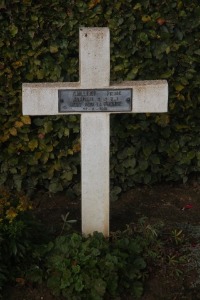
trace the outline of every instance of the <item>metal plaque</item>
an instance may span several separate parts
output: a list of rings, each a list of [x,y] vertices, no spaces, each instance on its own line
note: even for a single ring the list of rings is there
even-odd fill
[[[59,108],[59,112],[101,112],[99,111],[106,112],[130,112],[132,109],[132,89],[126,88],[128,89],[71,89],[59,90],[58,93]]]

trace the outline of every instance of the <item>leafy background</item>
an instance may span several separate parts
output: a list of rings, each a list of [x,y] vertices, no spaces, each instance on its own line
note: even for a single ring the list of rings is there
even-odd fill
[[[122,191],[141,183],[149,184],[167,181],[187,180],[190,174],[199,174],[200,168],[200,95],[199,91],[200,83],[199,65],[200,61],[200,5],[198,1],[150,0],[133,1],[97,0],[85,1],[77,0],[49,0],[45,1],[14,0],[0,2],[0,80],[1,84],[0,95],[0,185],[4,184],[18,190],[23,189],[32,193],[35,188],[47,188],[51,193],[65,189],[76,194],[80,194],[80,119],[75,115],[60,117],[36,117],[22,116],[21,105],[21,94],[22,82],[78,81],[78,31],[81,26],[103,26],[111,28],[111,81],[128,80],[167,79],[169,84],[169,113],[161,114],[111,115],[111,195],[113,199]]]

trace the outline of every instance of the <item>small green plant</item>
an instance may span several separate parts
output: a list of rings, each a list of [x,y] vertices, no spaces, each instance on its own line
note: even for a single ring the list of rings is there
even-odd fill
[[[44,259],[43,276],[38,266],[33,269],[30,275],[30,279],[41,282],[41,275],[47,283],[47,286],[51,289],[54,295],[61,296],[61,295],[67,299],[92,299],[96,300],[100,299],[117,297],[123,294],[131,295],[136,299],[140,298],[143,292],[143,281],[146,267],[146,263],[143,257],[143,252],[145,248],[142,241],[142,237],[133,234],[133,232],[130,228],[122,232],[117,232],[117,234],[112,234],[108,240],[100,233],[95,232],[92,236],[85,237],[75,233],[65,236],[59,236],[54,241],[41,248],[40,254],[42,253]]]
[[[178,229],[174,229],[170,228],[163,228],[163,232],[160,232],[160,237],[159,239],[161,242],[159,249],[157,249],[158,258],[159,258],[157,261],[158,265],[157,266],[165,272],[167,273],[170,278],[174,278],[174,280],[183,274],[183,270],[186,262],[187,261],[185,253],[185,245],[187,244],[187,240],[183,231],[183,230]]]
[[[172,230],[171,234],[171,238],[173,242],[177,245],[183,244],[184,240],[185,240],[185,236],[183,232],[183,230],[179,230],[175,229],[173,230]]]
[[[65,230],[69,231],[67,230],[71,229],[71,224],[73,224],[77,222],[77,220],[70,220],[68,219],[69,215],[69,211],[66,215],[61,215],[61,218],[63,222],[63,224],[60,234],[61,235],[63,234],[64,230]]]
[[[180,267],[184,265],[185,264],[187,260],[186,261],[186,256],[175,253],[176,254],[168,255],[167,258],[167,264],[169,269],[170,267],[172,276],[173,274],[173,273],[177,276],[179,276],[183,274],[183,272]]]
[[[40,247],[37,254],[39,264],[35,264],[29,272],[27,278],[33,282],[43,283],[47,285],[55,296],[78,300],[87,299],[95,300],[108,299],[120,299],[121,296],[133,299],[138,299],[142,296],[144,283],[151,271],[157,269],[164,271],[175,279],[182,274],[183,267],[185,263],[185,257],[181,251],[178,251],[177,246],[171,236],[171,229],[166,232],[162,222],[154,225],[150,224],[147,218],[142,218],[136,223],[132,223],[123,231],[112,232],[109,238],[105,238],[101,233],[95,232],[93,235],[86,237],[76,233],[71,233],[67,235],[60,235],[52,241],[47,244]],[[66,222],[69,214],[67,214],[64,220]]]

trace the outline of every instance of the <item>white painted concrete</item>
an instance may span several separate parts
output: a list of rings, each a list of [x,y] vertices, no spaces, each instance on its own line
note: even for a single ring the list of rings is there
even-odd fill
[[[81,84],[81,88],[99,88],[108,87],[110,83],[110,34],[108,28],[81,28],[79,32],[79,72]]]
[[[108,114],[100,113],[87,113],[81,115],[81,153],[82,185],[82,232],[86,234],[94,233],[92,232],[95,231],[103,232],[105,236],[109,236],[109,154],[110,127],[109,122],[110,118]]]
[[[109,143],[110,145],[109,138],[110,134],[109,115],[104,113],[87,113],[81,115],[81,172],[82,178],[81,182],[82,190],[82,232],[85,234],[89,234],[95,231],[103,232],[105,236],[109,236]],[[97,88],[108,87],[110,82],[110,43],[109,28],[82,28],[80,31],[80,46],[79,53],[80,57],[79,61],[80,67],[80,78],[81,88]]]
[[[74,114],[74,112],[58,113],[58,89],[78,89],[111,88],[117,89],[124,88],[132,88],[132,109],[129,113],[154,113],[167,112],[168,100],[168,88],[167,81],[163,80],[153,81],[127,81],[119,83],[114,82],[110,84],[110,45],[109,28],[81,28],[79,32],[79,37],[80,47],[79,51],[80,77],[80,82],[58,83],[24,83],[22,89],[22,93],[23,115],[45,115]],[[109,112],[85,112],[83,111],[77,114],[81,114],[81,158],[82,180],[82,232],[85,234],[91,234],[95,231],[102,232],[105,236],[109,236],[109,134]]]
[[[166,80],[154,80],[150,81],[127,81],[119,83],[112,82],[109,87],[115,89],[124,88],[132,88],[133,92],[132,104],[132,111],[128,112],[120,112],[123,113],[162,113],[168,111],[168,86]],[[41,83],[35,84],[23,83],[23,115],[58,115],[58,89],[73,89],[86,88],[86,85],[82,85],[82,81],[79,83],[54,83],[45,85]],[[75,114],[69,112],[65,113],[62,112],[61,114]],[[77,114],[84,114],[84,112],[77,112]],[[105,83],[102,88],[108,87]],[[106,114],[111,114],[108,112],[103,112]]]

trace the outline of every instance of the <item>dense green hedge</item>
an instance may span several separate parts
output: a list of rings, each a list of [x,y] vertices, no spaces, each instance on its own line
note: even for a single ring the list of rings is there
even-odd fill
[[[0,95],[0,183],[21,189],[33,190],[37,186],[43,186],[53,192],[75,185],[74,189],[79,191],[80,170],[79,116],[53,117],[24,117],[21,113],[21,90],[22,82],[78,81],[78,30],[80,26],[105,26],[111,29],[111,80],[167,79],[169,83],[170,97],[168,114],[113,115],[111,119],[111,183],[113,195],[138,183],[153,183],[165,180],[186,180],[189,174],[199,172],[200,168],[200,95],[199,91],[200,79],[199,65],[200,61],[200,2],[193,0],[179,1],[171,0],[109,1],[93,0],[89,1],[73,0],[51,0],[44,1],[18,0],[4,1],[0,5],[0,82],[1,86]]]

